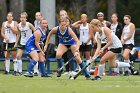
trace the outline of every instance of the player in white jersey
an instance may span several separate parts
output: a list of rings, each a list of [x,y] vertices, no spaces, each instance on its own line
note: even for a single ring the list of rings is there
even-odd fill
[[[14,47],[15,49],[16,43],[15,44],[17,37],[17,31],[18,33],[17,28],[17,22],[15,21],[13,21],[13,13],[11,12],[10,11],[7,15],[7,21],[3,22],[1,30],[1,34],[4,40],[3,41],[3,48],[5,56],[5,74],[9,74],[10,68],[10,49],[13,49],[11,50],[12,56],[12,57],[14,64],[14,75],[17,70],[17,64],[16,53],[16,49],[13,50]]]
[[[111,23],[108,21],[104,20],[104,13],[102,12],[98,12],[97,15],[98,20],[102,22],[103,26],[108,27],[109,27]]]
[[[105,20],[104,19],[104,13],[102,12],[98,12],[97,15],[98,21],[99,19],[100,23],[101,21],[104,27],[109,27],[110,26],[110,22]],[[104,47],[105,46],[107,42],[106,39],[104,39],[100,42],[102,43],[102,47]],[[108,50],[104,50],[104,53],[101,55],[99,56],[102,57],[107,51]],[[96,37],[96,34],[95,35]]]
[[[18,72],[21,76],[22,72],[22,62],[21,58],[23,53],[24,52],[26,43],[29,38],[32,34],[32,30],[35,31],[35,27],[30,23],[26,21],[28,16],[26,12],[22,12],[20,15],[20,21],[21,21],[18,25],[18,31],[19,29],[18,33],[18,37],[19,35],[17,42],[18,43],[20,39],[20,44],[21,48],[20,46],[17,52],[17,58],[18,68]]]
[[[97,37],[95,37],[95,39],[97,42],[97,48],[95,53],[93,57],[93,58],[102,53],[103,53],[104,49],[108,49],[108,52],[101,58],[98,68],[98,72],[97,76],[92,80],[100,80],[104,70],[104,65],[107,60],[108,62],[112,68],[121,67],[130,67],[130,64],[129,63],[119,62],[115,62],[115,58],[117,54],[121,52],[122,48],[122,46],[121,42],[117,36],[107,27],[104,27],[101,22],[97,19],[93,19],[90,23],[91,29],[93,33],[91,33],[90,36],[91,38],[94,32],[97,32]],[[107,40],[107,44],[102,48],[101,47],[101,41],[102,39],[106,39]],[[91,62],[94,62],[94,59],[92,59]]]
[[[110,27],[110,28],[121,41],[122,29],[123,31],[123,25],[119,22],[118,21],[118,17],[116,13],[113,13],[111,16],[111,22],[112,20]],[[114,76],[119,74],[119,68],[115,68],[112,70],[114,70],[112,74]],[[116,63],[118,60],[118,58],[117,60],[118,56],[116,56]]]
[[[90,52],[92,48],[92,45],[91,40],[87,41],[88,39],[89,34],[90,36],[90,27],[88,22],[87,24],[87,15],[86,14],[82,14],[81,16],[81,20],[77,21],[78,22],[73,23],[73,27],[74,26],[77,28],[79,28],[80,36],[80,40],[79,38],[80,42],[80,48],[79,48],[81,59],[83,55],[84,56],[85,54],[86,59],[86,63],[87,65],[90,61]],[[90,71],[90,66],[86,69],[89,71]]]
[[[36,12],[35,15],[36,21],[35,19],[34,24],[35,28],[41,27],[40,26],[40,22],[42,18],[42,16],[41,12]]]
[[[124,21],[125,25],[123,29],[122,38],[121,36],[121,41],[123,45],[123,51],[124,49],[123,54],[123,58],[125,62],[129,63],[130,62],[129,57],[129,55],[134,45],[134,39],[135,29],[135,25],[131,22],[131,18],[130,15],[125,15],[124,17]],[[125,76],[129,75],[129,71],[128,68],[125,68],[125,75],[124,73]]]

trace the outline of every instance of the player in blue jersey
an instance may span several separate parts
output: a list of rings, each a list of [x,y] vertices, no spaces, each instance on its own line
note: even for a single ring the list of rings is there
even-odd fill
[[[57,50],[56,56],[58,64],[58,69],[62,67],[62,61],[61,59],[63,54],[70,48],[72,52],[75,56],[76,61],[77,61],[81,68],[83,68],[85,65],[84,61],[83,63],[82,61],[79,54],[79,45],[80,43],[77,37],[70,27],[67,27],[67,18],[62,18],[60,21],[60,22],[59,26],[53,28],[48,35],[44,49],[45,50],[47,49],[49,41],[52,35],[54,34],[58,35],[59,39],[59,44]],[[86,79],[89,80],[90,78],[89,71],[88,73],[87,69],[85,69],[84,72]],[[59,72],[58,70],[57,77],[60,77],[62,72],[63,71]]]
[[[32,72],[31,72],[33,68],[36,64],[38,61],[41,73],[41,77],[51,77],[47,75],[45,65],[45,55],[39,44],[40,42],[44,42],[43,41],[46,37],[46,33],[47,21],[46,19],[42,19],[41,22],[39,29],[38,27],[37,29],[34,33],[28,40],[25,47],[27,52],[29,53],[32,59],[32,60],[28,66],[27,71],[24,75],[24,76],[29,77],[33,77],[33,76]]]

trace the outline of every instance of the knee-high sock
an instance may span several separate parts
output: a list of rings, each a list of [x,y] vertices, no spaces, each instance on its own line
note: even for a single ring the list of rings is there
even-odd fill
[[[119,73],[119,67],[113,68],[115,70],[113,71]],[[117,62],[119,62],[119,60],[115,60],[115,64]]]
[[[90,60],[86,60],[86,65],[90,63]],[[87,68],[88,71],[90,71],[90,64]]]
[[[38,61],[34,67],[34,74],[35,72],[39,73],[38,68]]]
[[[130,62],[129,58],[128,60],[124,60],[125,63],[130,63]],[[129,71],[129,68],[127,67],[125,67],[125,71]]]
[[[88,73],[87,69],[84,70],[85,77],[90,76],[89,71]],[[85,66],[85,63],[83,62],[80,64],[78,65],[82,68],[81,69]]]
[[[10,59],[7,60],[6,58],[5,63],[5,69],[8,73],[10,70]]]
[[[57,59],[58,67],[58,69],[62,67],[62,59],[60,58],[61,59]]]
[[[18,68],[17,59],[13,59],[14,71],[16,71],[17,73]]]
[[[105,64],[100,64],[98,67],[98,72],[97,76],[102,76],[105,68]]]
[[[117,67],[130,67],[130,64],[129,63],[121,62],[116,62]]]
[[[38,63],[40,68],[41,74],[42,75],[46,75],[47,73],[46,74],[45,62],[40,62]]]
[[[30,72],[31,72],[33,68],[36,64],[37,62],[35,60],[31,60],[30,64],[28,66],[27,71]]]
[[[22,60],[20,58],[18,61],[17,59],[18,67],[18,72],[20,72],[21,74],[22,70]]]

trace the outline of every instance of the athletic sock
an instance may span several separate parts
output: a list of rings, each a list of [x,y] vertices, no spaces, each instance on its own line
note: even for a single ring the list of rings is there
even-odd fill
[[[86,65],[90,63],[90,60],[86,60]],[[87,68],[88,72],[90,71],[90,64]]]
[[[130,63],[130,62],[129,58],[128,60],[124,60],[125,63]],[[126,66],[124,70],[126,71],[129,71],[129,68],[127,67]]]
[[[116,62],[117,67],[130,67],[130,64],[129,63],[121,62]]]
[[[98,67],[98,72],[97,76],[100,76],[100,78],[103,74],[105,68],[105,64],[100,64]]]
[[[38,61],[34,67],[34,74],[35,72],[39,73],[38,68]]]
[[[46,75],[46,73],[45,62],[40,62],[38,63],[40,68],[41,74],[42,75]]]
[[[10,70],[10,59],[7,60],[6,58],[5,63],[5,68],[8,73]]]
[[[17,73],[18,68],[17,59],[13,59],[14,71],[16,71]]]
[[[27,71],[27,72],[31,72],[33,68],[36,64],[37,62],[35,60],[31,60],[31,61],[28,66]]]
[[[87,69],[84,70],[85,77],[90,76],[89,71],[88,73]],[[85,63],[83,61],[80,65],[79,63],[80,68],[82,69],[85,65]]]
[[[20,72],[21,74],[22,70],[22,60],[20,58],[18,61],[17,59],[18,67],[18,72]]]
[[[61,59],[57,59],[58,67],[58,69],[62,67],[62,59],[60,58]]]
[[[112,69],[114,69],[114,72],[119,73],[119,67],[117,67]],[[115,63],[119,62],[119,60],[115,60]]]

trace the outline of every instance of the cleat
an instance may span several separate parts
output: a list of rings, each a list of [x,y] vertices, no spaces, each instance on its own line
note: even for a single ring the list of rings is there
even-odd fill
[[[18,76],[18,74],[15,70],[13,73],[14,76]]]
[[[34,76],[38,76],[39,75],[36,71],[34,74]]]
[[[97,80],[97,81],[101,80],[101,77],[100,76],[96,76],[91,80]]]
[[[57,71],[57,77],[61,77],[61,75],[63,71]]]
[[[11,74],[7,71],[5,71],[4,74],[9,75],[7,74]]]
[[[129,71],[125,71],[124,76],[129,76],[130,75]]]
[[[33,77],[33,74],[31,72],[27,72],[23,75],[26,77]]]
[[[22,72],[18,72],[18,75],[21,76],[22,74]]]
[[[50,76],[46,74],[47,75],[41,75],[41,77],[52,78],[52,76]]]
[[[86,80],[91,80],[91,78],[92,77],[88,76],[87,75]]]

